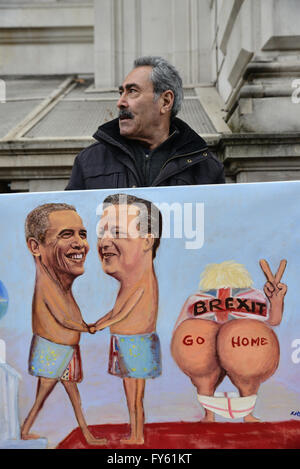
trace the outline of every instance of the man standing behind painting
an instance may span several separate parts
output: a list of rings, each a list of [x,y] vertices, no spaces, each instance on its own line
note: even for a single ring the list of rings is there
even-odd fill
[[[109,373],[123,378],[124,387],[130,417],[131,433],[129,439],[122,439],[120,443],[140,445],[144,443],[144,413],[143,402],[146,378],[154,378],[161,374],[160,343],[156,331],[156,325],[158,309],[158,286],[153,264],[153,260],[160,242],[162,224],[160,211],[150,202],[136,197],[116,194],[106,198],[103,204],[103,214],[98,225],[98,250],[103,269],[105,273],[117,279],[121,284],[113,310],[94,324],[96,330],[101,330],[109,326],[111,334],[111,341],[109,363]]]
[[[23,424],[21,431],[22,439],[34,439],[40,436],[28,433],[34,422],[46,399],[59,381],[61,381],[71,401],[79,425],[88,444],[97,446],[105,444],[106,440],[96,439],[90,432],[85,421],[81,407],[80,395],[76,383],[82,380],[81,360],[79,346],[80,332],[90,332],[87,324],[83,321],[80,310],[73,296],[71,288],[75,278],[84,273],[84,264],[89,248],[87,240],[87,233],[80,217],[73,206],[65,204],[45,204],[34,209],[26,218],[25,229],[27,245],[35,260],[36,272],[36,277],[32,308],[32,321],[33,333],[29,361],[29,373],[39,378],[35,402]]]
[[[119,112],[119,117],[100,126],[94,136],[96,142],[79,153],[75,159],[70,179],[66,189],[73,190],[160,186],[172,186],[212,184],[220,184],[225,182],[223,165],[208,149],[207,143],[185,122],[177,117],[183,102],[183,87],[182,80],[177,70],[163,57],[141,57],[135,60],[133,69],[125,78],[119,89],[120,96],[117,105]]]

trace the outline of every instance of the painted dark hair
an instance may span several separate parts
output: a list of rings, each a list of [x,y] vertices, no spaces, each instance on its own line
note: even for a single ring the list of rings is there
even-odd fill
[[[25,223],[25,232],[26,242],[31,237],[42,243],[44,242],[47,230],[49,226],[49,217],[50,213],[57,211],[67,210],[71,210],[77,212],[74,206],[68,204],[62,203],[49,203],[37,207],[28,214]]]
[[[147,234],[152,234],[154,239],[152,251],[153,259],[155,258],[157,250],[159,246],[162,233],[162,217],[161,213],[157,207],[150,201],[137,197],[133,195],[123,194],[114,194],[105,198],[103,205],[103,211],[107,206],[112,205],[116,206],[119,205],[134,205],[138,207],[141,207],[146,210],[139,211],[142,215],[146,214],[147,219],[145,224],[147,227]]]

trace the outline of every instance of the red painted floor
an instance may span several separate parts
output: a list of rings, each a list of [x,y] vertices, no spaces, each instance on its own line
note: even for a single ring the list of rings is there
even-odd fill
[[[110,425],[97,425],[89,427],[94,436],[101,438],[105,437],[108,441],[107,446],[101,447],[108,449],[202,449],[300,449],[300,421],[291,420],[283,422],[245,423],[219,423],[183,422],[153,423],[145,425],[145,444],[141,446],[120,445],[120,439],[129,434],[129,428],[128,424]],[[56,449],[73,449],[98,448],[86,445],[80,429],[76,428],[58,445]]]

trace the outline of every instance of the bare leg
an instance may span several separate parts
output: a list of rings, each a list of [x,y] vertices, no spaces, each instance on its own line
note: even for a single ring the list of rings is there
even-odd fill
[[[198,394],[209,396],[213,395],[217,386],[223,379],[225,374],[220,365],[216,351],[217,345],[217,337],[221,326],[213,321],[198,319],[189,319],[180,324],[174,333],[171,345],[171,353],[179,368],[191,378],[192,383],[196,386]],[[205,418],[201,421],[210,422],[214,421],[214,413],[205,409]]]
[[[259,379],[255,377],[251,377],[251,382],[249,383],[235,375],[233,376],[229,376],[232,382],[238,389],[241,397],[245,397],[257,394],[259,389],[260,384],[260,380]],[[243,418],[244,422],[259,422],[261,421],[257,418],[251,413]]]
[[[144,442],[144,422],[145,420],[143,402],[144,398],[145,384],[145,380],[143,379],[138,379],[137,382],[137,386],[136,407],[136,416],[137,426],[136,433],[137,443],[139,444],[143,444]]]
[[[143,402],[145,386],[145,380],[136,378],[124,378],[123,383],[126,396],[129,413],[131,431],[129,439],[122,439],[120,443],[127,444],[136,444],[140,445],[144,444],[144,413]]]
[[[204,376],[199,377],[195,376],[191,377],[192,383],[196,386],[198,395],[213,396],[217,386],[221,383],[225,376],[225,372],[220,368],[215,368],[212,373],[208,373]],[[214,422],[215,419],[214,412],[207,409],[205,409],[205,416],[202,422]]]
[[[21,438],[25,440],[32,439],[37,439],[41,437],[35,434],[30,434],[29,432],[34,422],[46,399],[52,391],[57,383],[57,379],[42,378],[41,376],[38,380],[36,396],[35,402],[24,422],[21,429]]]
[[[262,421],[251,414],[253,413],[248,414],[250,415],[245,416],[243,420],[247,423],[259,422]]]
[[[75,414],[78,423],[88,444],[90,445],[99,446],[105,445],[108,441],[105,439],[98,439],[93,436],[89,430],[84,417],[81,406],[81,401],[79,392],[76,383],[68,381],[62,380],[62,383],[71,401]]]

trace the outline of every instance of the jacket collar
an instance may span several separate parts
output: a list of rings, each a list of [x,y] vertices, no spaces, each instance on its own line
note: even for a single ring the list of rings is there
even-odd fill
[[[177,154],[191,152],[196,149],[201,151],[201,149],[207,148],[206,142],[187,124],[179,118],[173,118],[172,124],[179,131],[172,141],[174,147],[172,153]],[[105,140],[107,142],[120,147],[131,155],[132,153],[130,147],[130,141],[120,135],[118,118],[115,119],[104,124],[99,127],[93,136],[97,141],[101,141]]]

